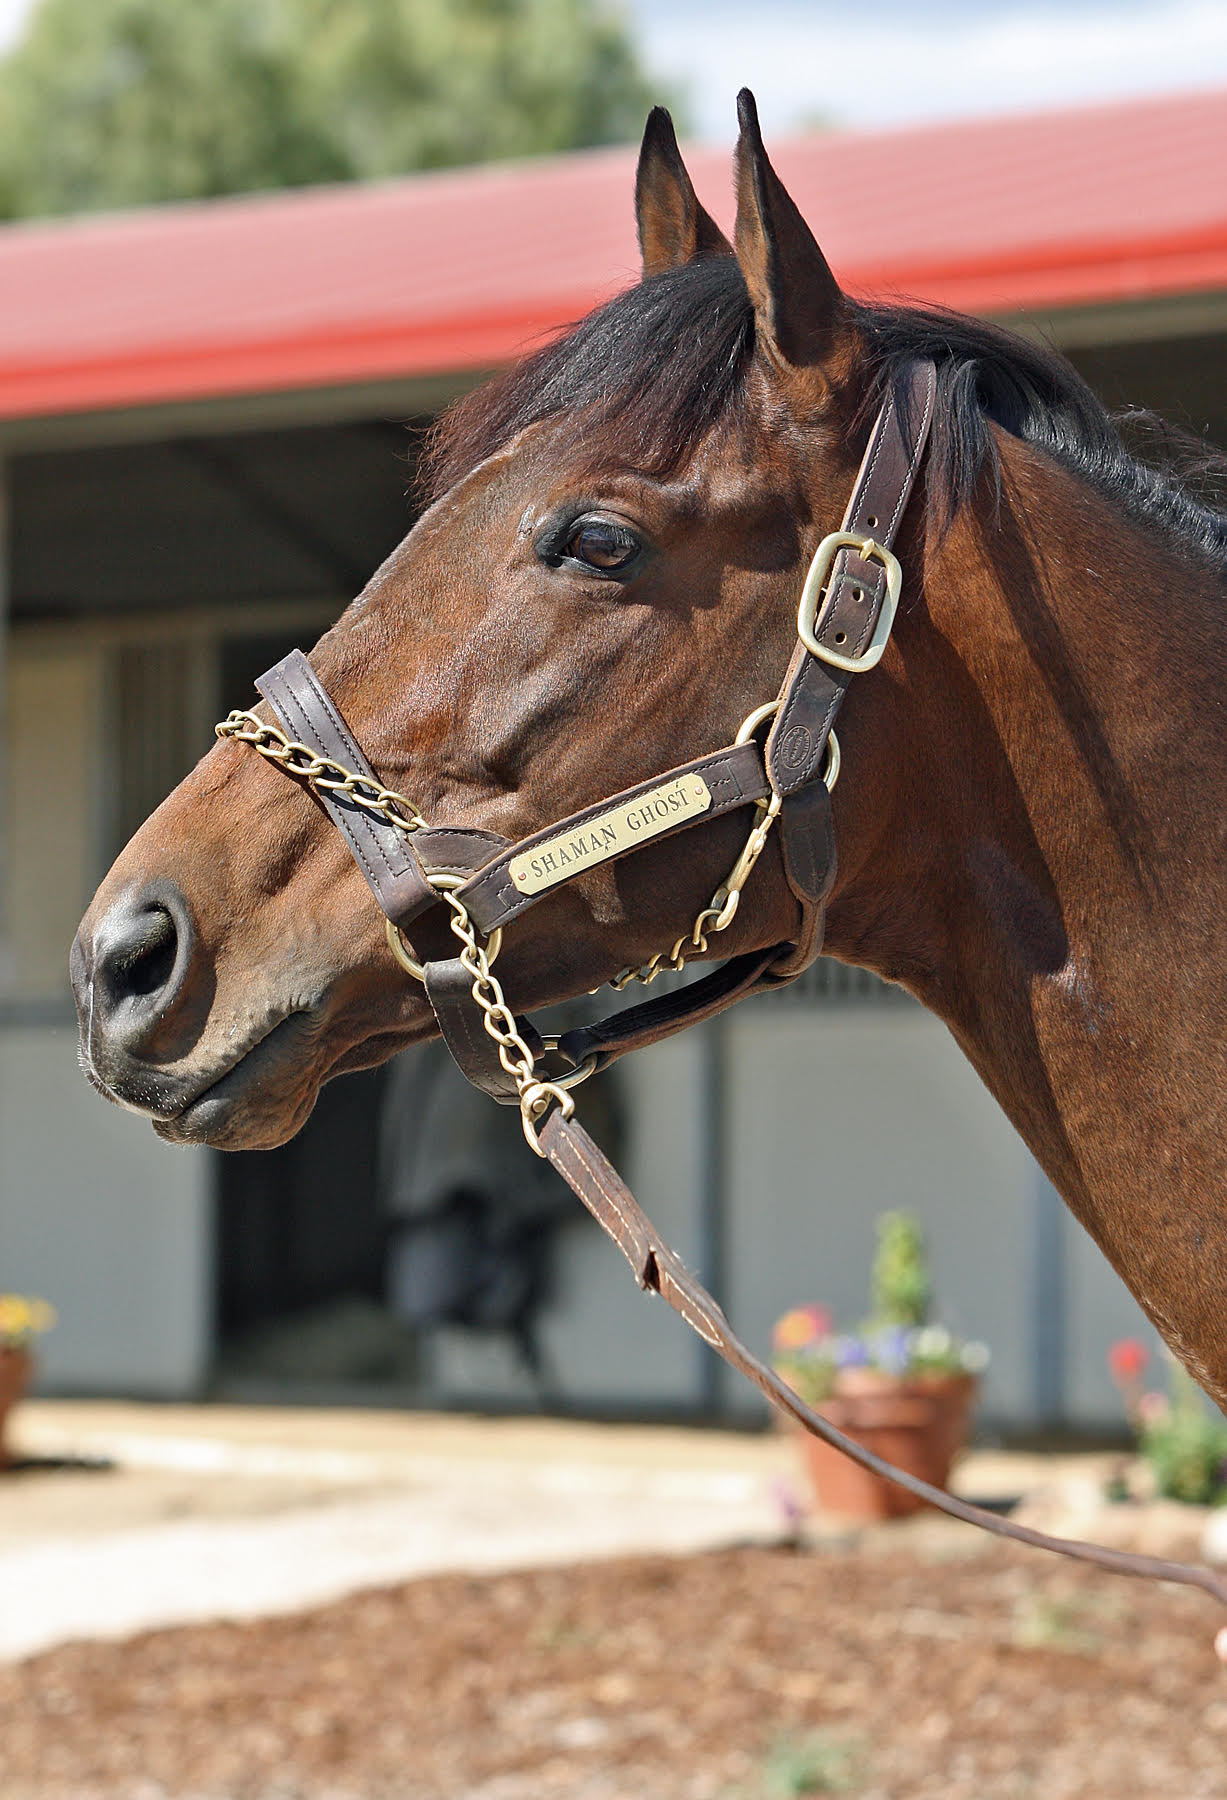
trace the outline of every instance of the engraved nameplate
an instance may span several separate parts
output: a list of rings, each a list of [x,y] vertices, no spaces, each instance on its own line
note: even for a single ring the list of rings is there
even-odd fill
[[[635,799],[615,806],[514,856],[508,866],[514,886],[524,894],[537,894],[583,871],[618,856],[708,810],[713,800],[705,780],[698,774],[688,774],[650,790]]]

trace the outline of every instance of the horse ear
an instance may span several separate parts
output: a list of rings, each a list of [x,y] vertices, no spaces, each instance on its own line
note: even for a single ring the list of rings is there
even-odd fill
[[[737,99],[740,133],[735,159],[737,193],[736,254],[754,306],[760,344],[787,365],[800,366],[820,364],[828,357],[847,315],[847,303],[806,223],[772,167],[764,150],[754,96],[744,88]]]
[[[636,215],[645,278],[711,256],[733,254],[731,245],[698,200],[678,148],[671,116],[667,110],[657,106],[649,114],[640,152],[636,178]]]

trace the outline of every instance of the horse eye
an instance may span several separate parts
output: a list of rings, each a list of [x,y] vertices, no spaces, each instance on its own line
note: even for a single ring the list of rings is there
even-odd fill
[[[573,530],[565,546],[565,555],[599,571],[614,572],[627,568],[640,551],[639,540],[629,528],[608,520],[592,519],[580,522]]]

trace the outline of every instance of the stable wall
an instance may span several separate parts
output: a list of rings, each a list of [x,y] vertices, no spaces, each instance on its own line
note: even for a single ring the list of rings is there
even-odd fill
[[[110,711],[108,663],[102,646],[72,628],[15,635],[9,643],[0,752],[8,776],[0,929],[7,951],[0,997],[0,1289],[38,1294],[55,1305],[60,1322],[39,1346],[40,1385],[46,1390],[184,1395],[200,1390],[211,1356],[211,1171],[206,1153],[176,1151],[158,1141],[147,1122],[102,1103],[78,1067],[76,1022],[67,980],[68,947],[106,854],[115,801],[105,720]]]
[[[207,1375],[211,1351],[211,1171],[207,1152],[171,1148],[156,1138],[148,1122],[101,1102],[77,1067],[75,1024],[0,1030],[0,1275],[6,1288],[40,1295],[55,1304],[60,1322],[39,1346],[41,1390],[185,1397],[198,1392]]]
[[[817,1299],[848,1326],[865,1316],[877,1214],[900,1206],[916,1212],[928,1233],[939,1314],[957,1333],[987,1342],[993,1357],[981,1394],[983,1415],[1013,1427],[1057,1421],[1104,1428],[1121,1422],[1120,1403],[1107,1371],[1106,1349],[1120,1335],[1151,1332],[1137,1306],[1098,1250],[1057,1199],[1029,1152],[942,1024],[911,1003],[860,1005],[835,1000],[826,1006],[752,1007],[730,1028],[730,1211],[727,1261],[729,1310],[753,1348],[765,1349],[773,1320],[791,1305]]]

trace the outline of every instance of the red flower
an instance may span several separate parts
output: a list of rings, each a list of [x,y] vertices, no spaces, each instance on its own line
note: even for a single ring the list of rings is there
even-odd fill
[[[778,1320],[773,1329],[772,1339],[774,1349],[778,1352],[787,1353],[804,1349],[826,1337],[830,1333],[832,1321],[827,1309],[819,1305],[806,1305],[794,1309]]]
[[[1129,1384],[1137,1381],[1149,1363],[1149,1353],[1145,1345],[1137,1339],[1125,1338],[1113,1344],[1108,1354],[1109,1367],[1114,1380],[1119,1384]]]

